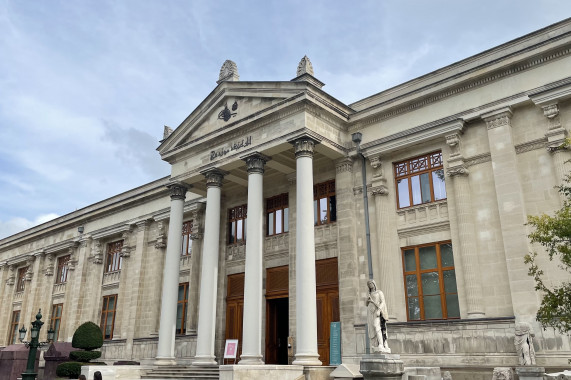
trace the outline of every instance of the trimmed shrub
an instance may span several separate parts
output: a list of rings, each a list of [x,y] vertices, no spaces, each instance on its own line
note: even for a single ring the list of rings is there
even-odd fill
[[[101,330],[99,326],[92,322],[85,322],[77,328],[73,336],[72,343],[72,347],[77,348],[83,349],[89,351],[99,348],[103,346],[103,336]]]
[[[83,363],[75,362],[65,362],[58,365],[56,369],[56,375],[59,377],[66,377],[72,379],[77,379],[81,373],[81,367]]]
[[[101,357],[101,352],[99,351],[71,351],[69,355],[71,359],[80,362],[89,362],[90,360],[97,359]]]

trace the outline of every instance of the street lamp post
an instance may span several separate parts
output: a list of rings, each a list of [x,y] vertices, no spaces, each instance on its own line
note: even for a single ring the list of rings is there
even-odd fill
[[[32,326],[30,330],[31,336],[31,342],[24,341],[27,332],[24,326],[19,330],[19,335],[20,341],[30,348],[28,357],[26,370],[22,374],[22,380],[35,380],[37,375],[34,371],[37,352],[38,348],[52,342],[55,334],[54,330],[51,327],[48,331],[48,342],[39,342],[39,333],[44,322],[41,321],[42,316],[41,308],[36,316],[36,320],[30,323]]]

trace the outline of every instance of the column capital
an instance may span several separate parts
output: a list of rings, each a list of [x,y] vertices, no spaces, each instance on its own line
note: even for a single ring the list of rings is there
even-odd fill
[[[513,114],[511,107],[505,107],[500,109],[489,112],[481,116],[484,121],[486,122],[488,130],[489,130],[506,125],[511,126],[510,120]]]
[[[308,157],[312,158],[314,154],[314,147],[321,141],[307,134],[287,140],[294,146],[296,158],[304,157]]]
[[[335,162],[336,172],[338,174],[346,172],[351,172],[352,170],[353,165],[353,161],[350,157],[345,157]]]
[[[175,182],[168,185],[167,184],[167,188],[170,190],[170,194],[171,200],[185,200],[186,191],[188,190],[188,185],[179,182]]]
[[[469,171],[467,167],[462,163],[460,163],[460,164],[452,166],[448,168],[447,169],[447,175],[451,177],[458,176],[467,176],[469,175]]]
[[[254,152],[246,156],[240,158],[245,161],[247,166],[247,172],[251,174],[264,174],[264,167],[267,161],[271,160],[271,157],[265,155],[258,152]]]
[[[385,196],[389,194],[388,187],[384,185],[381,185],[373,187],[370,190],[372,195],[375,196],[380,196],[378,195]]]
[[[216,168],[212,168],[214,169],[209,169],[200,173],[205,176],[206,180],[206,186],[207,188],[212,187],[222,187],[222,183],[224,176],[228,173],[226,172]]]

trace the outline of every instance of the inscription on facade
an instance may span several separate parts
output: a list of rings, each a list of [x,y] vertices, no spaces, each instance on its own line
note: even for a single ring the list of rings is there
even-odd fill
[[[248,136],[233,142],[227,145],[216,150],[212,150],[210,153],[210,161],[220,157],[224,156],[232,151],[238,150],[244,147],[248,146],[252,144],[252,136]]]

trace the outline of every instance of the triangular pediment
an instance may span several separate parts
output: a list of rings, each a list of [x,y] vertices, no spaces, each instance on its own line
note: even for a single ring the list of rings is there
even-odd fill
[[[272,112],[306,90],[306,84],[293,82],[231,82],[223,83],[214,90],[161,144],[158,149],[162,155],[182,147],[200,143],[224,133],[227,130],[234,128],[238,125],[245,123]]]

